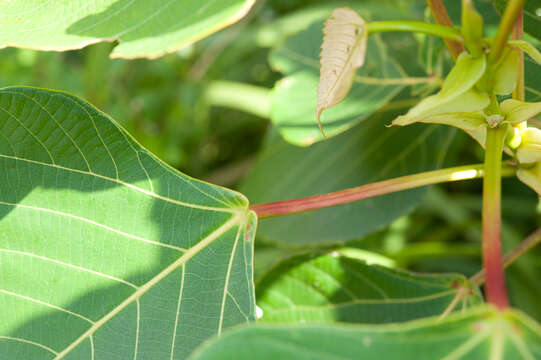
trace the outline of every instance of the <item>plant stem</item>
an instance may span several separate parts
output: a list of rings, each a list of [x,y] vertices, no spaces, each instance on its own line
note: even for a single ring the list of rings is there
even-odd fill
[[[525,101],[525,93],[524,70],[524,53],[521,51],[519,51],[519,64],[518,69],[517,84],[515,89],[513,93],[513,98],[518,100]],[[523,10],[520,10],[519,14],[514,25],[512,33],[512,40],[523,40]],[[524,124],[525,122],[519,123]]]
[[[441,0],[427,0],[427,3],[431,10],[433,16],[436,23],[440,25],[449,27],[453,28],[453,25],[445,6]],[[465,49],[461,42],[455,40],[443,39],[452,56],[456,60],[459,54],[466,50]]]
[[[487,132],[485,158],[485,165],[484,169],[485,173],[483,184],[483,201],[482,218],[483,238],[482,245],[484,269],[487,277],[486,290],[488,301],[501,309],[507,308],[508,304],[507,295],[504,280],[504,275],[501,256],[501,169],[503,145],[507,127],[501,126],[494,128],[488,128]]]
[[[479,178],[483,176],[484,172],[484,164],[477,164],[450,168],[410,175],[368,184],[335,192],[298,199],[259,204],[251,206],[260,219],[287,215],[349,203],[368,198],[405,190],[439,183]],[[510,165],[504,165],[504,169],[499,169],[504,176],[513,176],[515,173],[515,168]]]
[[[531,234],[518,245],[506,254],[503,258],[503,267],[506,268],[516,261],[519,258],[540,243],[541,243],[541,228],[539,228]],[[486,280],[485,276],[485,272],[486,271],[482,270],[470,278],[469,281],[479,286],[483,284]]]
[[[222,106],[240,110],[264,118],[270,118],[271,98],[271,89],[238,82],[224,81],[220,80],[211,82],[206,89],[204,95],[207,101],[214,106]]]
[[[442,38],[462,42],[462,37],[460,32],[458,29],[440,25],[416,21],[381,21],[379,22],[372,22],[367,24],[367,29],[368,33],[387,32],[414,32],[437,36]]]
[[[492,43],[489,56],[489,62],[495,63],[499,59],[502,54],[509,36],[517,18],[521,12],[525,2],[525,0],[508,0],[506,8],[502,16],[502,19],[499,25],[498,31],[496,36]]]
[[[517,82],[515,90],[513,91],[512,98],[517,100],[524,101],[525,99],[524,61],[524,52],[517,50],[513,51],[518,51],[519,55],[518,71],[517,78]],[[512,40],[523,40],[523,10],[521,10],[517,18],[512,31]],[[514,127],[520,129],[527,129],[527,120],[514,125]]]

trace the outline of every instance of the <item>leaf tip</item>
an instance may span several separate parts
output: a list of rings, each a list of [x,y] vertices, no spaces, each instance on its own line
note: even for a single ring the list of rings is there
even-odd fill
[[[328,138],[327,137],[324,131],[321,120],[321,115],[324,109],[324,108],[318,106],[316,111],[316,115],[319,128],[319,129],[321,133],[324,138]]]

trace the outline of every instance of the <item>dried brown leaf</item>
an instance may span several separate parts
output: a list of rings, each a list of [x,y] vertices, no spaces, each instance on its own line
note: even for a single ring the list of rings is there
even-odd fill
[[[323,111],[341,102],[349,92],[354,81],[356,70],[364,64],[366,52],[367,34],[365,21],[354,10],[347,8],[338,8],[333,11],[325,24],[323,42],[321,47],[320,60],[321,65],[320,74],[320,80],[318,86],[318,100],[316,112],[320,130],[324,134],[320,118]]]

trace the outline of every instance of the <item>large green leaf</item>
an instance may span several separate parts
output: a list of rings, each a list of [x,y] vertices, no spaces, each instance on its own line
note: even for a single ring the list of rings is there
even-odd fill
[[[3,1],[0,5],[0,20],[2,27],[0,34],[0,47],[13,46],[43,50],[67,50],[80,48],[96,42],[117,40],[120,44],[114,49],[112,56],[125,58],[146,57],[154,58],[177,50],[219,30],[235,22],[244,16],[255,2],[254,0],[228,0],[196,1],[170,0],[158,2],[141,0],[87,0],[49,1],[20,0],[16,1]]]
[[[167,166],[143,148],[111,119],[80,99],[64,93],[30,88],[5,88],[0,91],[0,232],[0,354],[7,359],[44,359],[65,357],[71,359],[185,358],[202,341],[227,327],[254,319],[254,298],[252,264],[255,216],[247,210],[247,202],[243,195],[192,179]]]
[[[490,307],[480,307],[461,314],[456,314],[442,321],[432,318],[424,319],[401,324],[375,325],[306,325],[281,327],[260,325],[243,327],[227,332],[220,338],[201,347],[190,359],[195,360],[230,359],[295,359],[302,360],[355,359],[378,360],[382,359],[421,360],[443,359],[452,360],[464,359],[487,360],[517,359],[530,360],[541,358],[541,329],[539,325],[521,313],[513,310],[508,310],[502,313]]]
[[[338,250],[329,254],[321,255],[302,255],[294,257],[281,263],[266,274],[257,285],[257,304],[264,313],[260,321],[289,323],[326,322],[383,323],[404,321],[442,314],[453,305],[458,292],[470,288],[472,292],[463,296],[455,308],[463,309],[469,306],[482,303],[482,298],[474,286],[467,283],[467,279],[461,275],[439,275],[417,274],[392,269],[377,265],[369,265],[365,262],[354,257],[347,251]]]
[[[247,177],[240,190],[249,197],[251,203],[261,203],[298,198],[335,191],[390,178],[434,169],[440,166],[456,131],[448,127],[432,125],[411,125],[407,127],[385,127],[399,113],[404,112],[404,102],[389,103],[390,110],[378,113],[345,133],[306,148],[298,147],[276,138],[268,142],[251,172]],[[267,241],[278,242],[291,246],[302,245],[319,245],[351,240],[381,228],[413,208],[426,192],[422,189],[414,189],[326,209],[312,211],[285,217],[264,219],[259,225],[258,236]]]
[[[293,144],[306,146],[323,139],[316,117],[317,95],[317,87],[320,69],[319,60],[320,47],[323,40],[322,30],[324,25],[319,21],[299,34],[290,38],[281,46],[273,50],[270,56],[271,66],[287,76],[278,83],[274,90],[271,117],[285,139]],[[325,133],[328,137],[336,135],[365,120],[373,113],[388,102],[404,86],[399,84],[389,84],[384,82],[391,78],[396,79],[404,76],[403,72],[388,55],[384,43],[376,36],[370,36],[368,40],[365,63],[357,73],[351,91],[343,102],[336,106],[323,112],[321,119]]]
[[[539,12],[541,7],[539,1],[535,0],[526,1],[524,8],[524,30],[529,34],[541,40],[541,18]],[[491,0],[499,13],[501,14],[505,9],[508,0]]]

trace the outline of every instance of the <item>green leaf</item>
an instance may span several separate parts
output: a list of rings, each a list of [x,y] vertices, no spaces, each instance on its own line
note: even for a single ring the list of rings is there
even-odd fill
[[[286,323],[333,322],[375,323],[400,322],[430,316],[441,315],[452,303],[460,289],[474,288],[463,275],[432,275],[416,274],[392,269],[377,265],[369,265],[364,261],[350,257],[347,252],[343,253],[339,249],[329,254],[300,255],[282,262],[266,274],[257,285],[257,304],[263,312],[263,316],[257,321]],[[472,290],[471,295],[464,297],[457,307],[463,309],[469,306],[482,303],[482,299],[478,291]]]
[[[539,16],[540,6],[539,2],[534,0],[530,0],[525,2],[524,9],[524,31],[536,38],[541,40],[541,17]],[[491,0],[498,12],[502,14],[505,9],[508,0]]]
[[[297,147],[275,138],[268,141],[254,167],[241,187],[241,191],[248,196],[252,204],[298,198],[340,190],[394,177],[435,169],[440,166],[454,137],[454,129],[444,127],[421,125],[387,128],[386,126],[404,106],[412,105],[410,101],[399,98],[396,102],[390,103],[387,112],[379,112],[349,131],[323,142],[317,143],[307,148]],[[281,243],[289,246],[330,244],[355,239],[381,228],[400,216],[410,211],[422,198],[425,189],[414,189],[326,209],[291,215],[286,217],[263,219],[258,228],[258,236],[267,241]]]
[[[0,355],[12,359],[47,359],[67,357],[71,359],[149,358],[156,359],[185,359],[198,344],[227,327],[253,320],[255,307],[252,275],[253,235],[256,220],[244,197],[237,193],[190,178],[169,167],[143,148],[110,118],[85,102],[66,93],[30,88],[3,88],[0,92],[0,232],[2,239],[0,249]]]
[[[270,56],[270,62],[273,67],[287,76],[277,84],[274,90],[271,118],[286,140],[297,145],[305,146],[324,139],[319,128],[316,115],[317,101],[317,92],[320,68],[318,55],[322,40],[322,23],[317,23],[295,36],[290,38],[281,46],[273,50]],[[367,119],[371,114],[384,105],[404,86],[399,81],[404,75],[402,71],[387,54],[385,44],[376,36],[370,36],[367,45],[365,64],[358,71],[349,94],[345,100],[322,114],[321,120],[325,127],[325,134],[329,137],[336,135]],[[398,79],[398,83],[388,79]]]
[[[541,358],[541,329],[539,325],[518,311],[508,310],[502,313],[490,307],[480,307],[461,314],[456,314],[441,321],[431,318],[400,324],[378,325],[325,325],[274,326],[262,325],[244,326],[228,332],[218,339],[207,343],[197,350],[190,360],[235,359],[296,359],[300,360],[355,359],[377,360],[382,359],[420,360],[449,359],[518,359],[531,360]]]
[[[112,53],[112,57],[130,58],[143,57],[155,58],[175,51],[215,32],[237,21],[247,13],[255,1],[251,0],[216,0],[211,2],[172,0],[157,3],[143,0],[72,0],[68,2],[48,1],[37,3],[32,0],[5,1],[0,4],[0,20],[3,30],[0,36],[0,47],[11,46],[41,50],[57,50],[61,51],[81,48],[90,44],[105,41],[116,41],[120,43]]]

